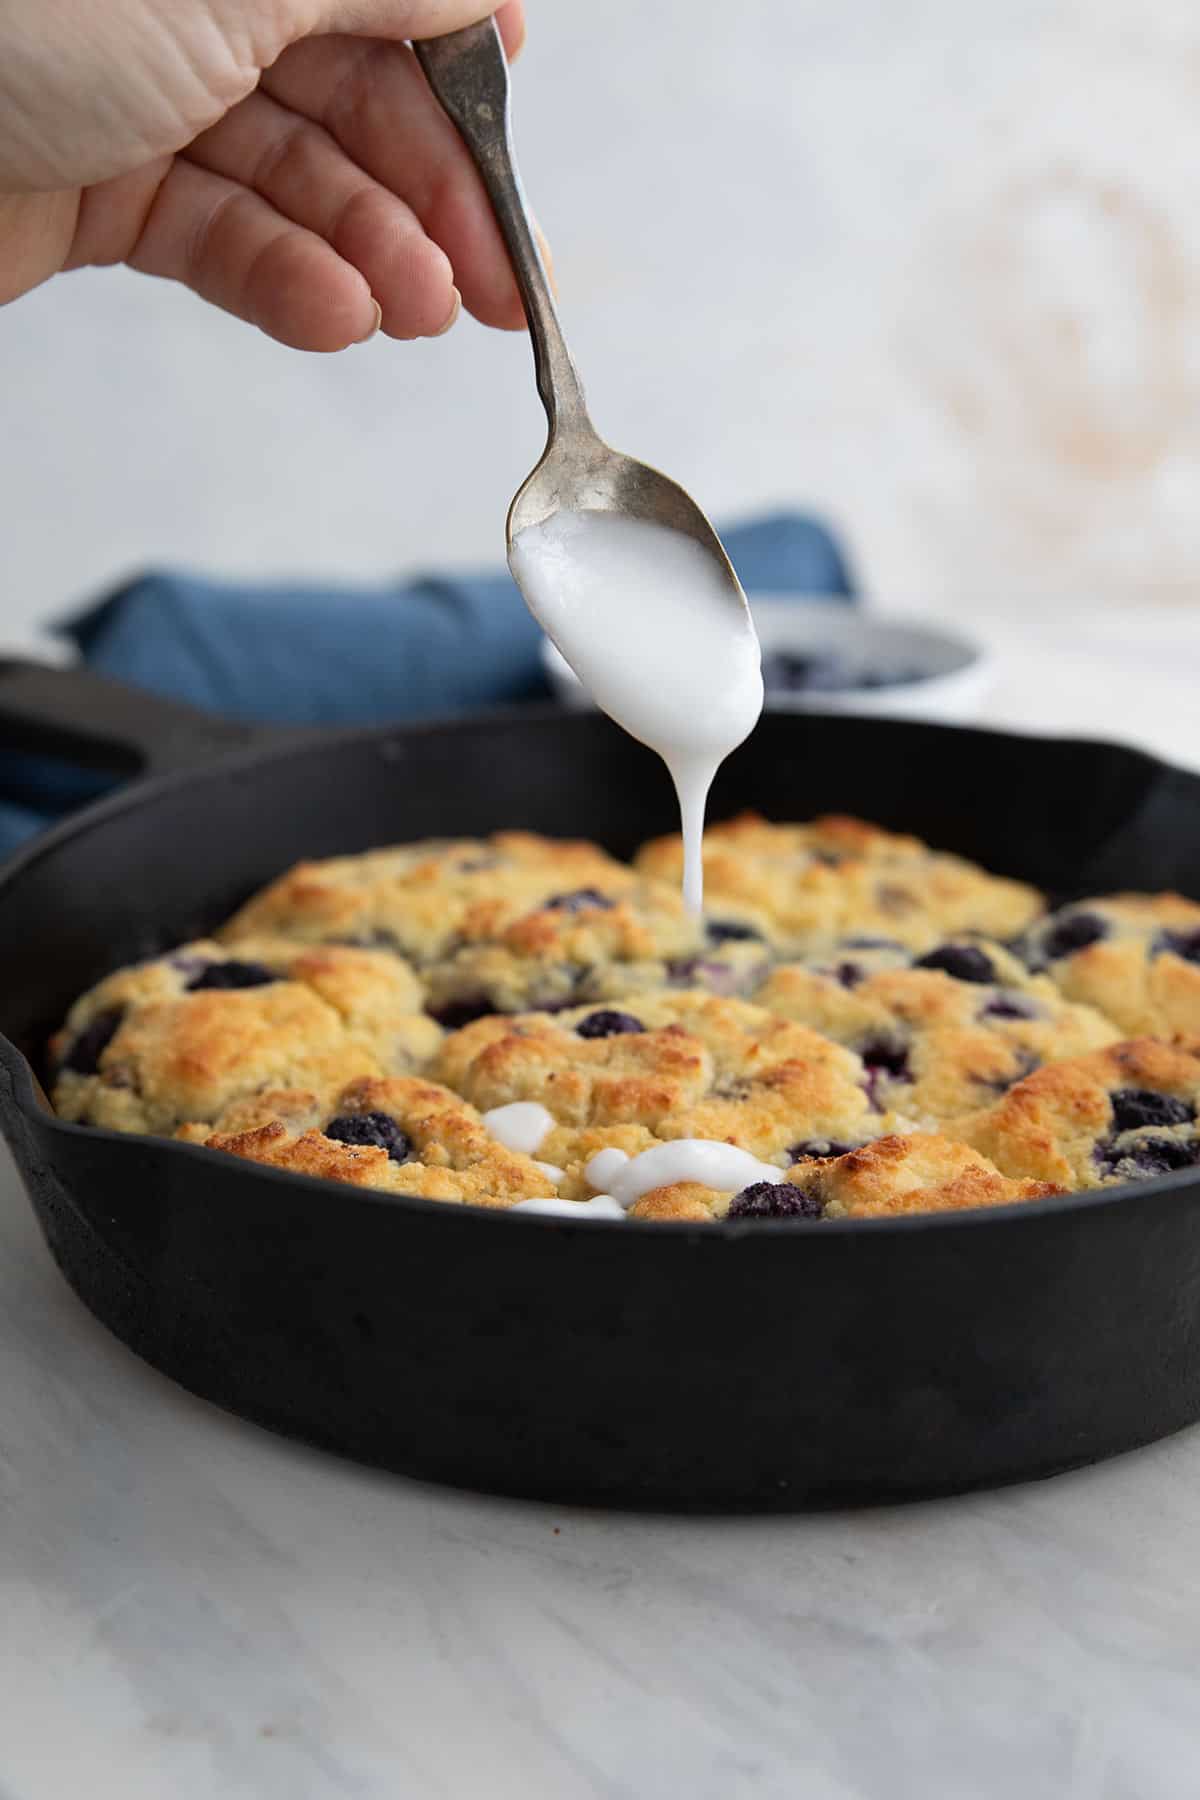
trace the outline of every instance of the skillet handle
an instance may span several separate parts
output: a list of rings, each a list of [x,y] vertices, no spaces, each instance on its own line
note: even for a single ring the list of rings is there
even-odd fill
[[[18,659],[0,659],[0,747],[54,756],[89,769],[110,770],[120,775],[159,774],[200,767],[219,755],[267,739],[282,739],[290,733],[222,718],[79,667],[61,668]]]

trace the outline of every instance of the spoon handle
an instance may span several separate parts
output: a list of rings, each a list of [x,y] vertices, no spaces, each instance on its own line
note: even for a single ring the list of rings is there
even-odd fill
[[[553,438],[561,424],[588,425],[586,405],[581,381],[565,340],[515,160],[510,121],[510,85],[508,63],[494,18],[433,39],[415,42],[413,48],[436,97],[461,134],[479,170],[506,243],[527,316],[533,347],[537,384]]]

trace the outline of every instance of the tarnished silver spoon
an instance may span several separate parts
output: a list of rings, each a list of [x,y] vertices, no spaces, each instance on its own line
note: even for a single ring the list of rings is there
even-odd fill
[[[494,19],[413,46],[435,95],[461,134],[481,174],[508,249],[529,323],[539,392],[549,421],[546,451],[514,497],[506,520],[509,556],[516,535],[562,511],[617,513],[684,532],[705,550],[724,579],[731,603],[746,611],[745,595],[716,533],[702,510],[680,485],[653,468],[610,447],[597,433],[588,413],[582,383],[565,340],[515,160],[511,130],[509,69]]]

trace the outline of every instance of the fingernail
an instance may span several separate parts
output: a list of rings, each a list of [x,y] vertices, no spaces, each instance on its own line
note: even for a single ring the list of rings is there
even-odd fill
[[[454,287],[453,292],[454,298],[451,311],[445,322],[432,336],[437,337],[445,334],[451,329],[458,319],[462,306],[462,298],[460,292]]]
[[[372,299],[372,304],[374,308],[374,321],[369,330],[357,341],[361,343],[369,342],[379,332],[382,322],[382,309],[378,302]]]
[[[535,224],[537,239],[553,292],[557,299],[559,291],[553,256],[548,243],[540,227]]]

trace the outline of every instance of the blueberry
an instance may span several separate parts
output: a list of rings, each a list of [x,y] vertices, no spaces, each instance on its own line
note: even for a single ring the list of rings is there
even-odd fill
[[[284,978],[261,963],[231,960],[209,964],[187,984],[187,991],[248,989],[270,984]]]
[[[587,1039],[600,1039],[617,1035],[641,1033],[646,1029],[640,1020],[628,1013],[615,1010],[601,1009],[589,1014],[579,1022],[575,1029],[578,1036]]]
[[[995,1077],[976,1075],[972,1077],[982,1087],[998,1095],[1002,1095],[1018,1082],[1024,1079],[1041,1066],[1039,1057],[1027,1050],[1022,1049],[1015,1052],[1013,1060],[1007,1073]]]
[[[485,995],[470,995],[463,998],[447,1002],[440,1006],[428,1008],[431,1017],[446,1029],[451,1031],[459,1029],[480,1018],[493,1015],[496,1009],[490,997]]]
[[[903,948],[898,941],[883,937],[865,936],[851,936],[840,941],[844,949],[867,950],[899,950]]]
[[[866,1089],[870,1104],[878,1110],[882,1110],[879,1094],[886,1077],[909,1080],[910,1074],[907,1048],[893,1041],[875,1040],[865,1045],[859,1052],[866,1067],[867,1078]]]
[[[1151,950],[1151,956],[1168,951],[1184,960],[1194,963],[1200,963],[1200,931],[1184,932],[1164,930],[1155,941]]]
[[[412,1142],[392,1117],[381,1112],[373,1111],[357,1114],[341,1115],[330,1121],[324,1128],[324,1136],[349,1145],[378,1147],[386,1150],[391,1160],[402,1164],[412,1156]]]
[[[1108,935],[1109,927],[1105,920],[1096,914],[1085,911],[1070,913],[1058,920],[1043,940],[1043,950],[1046,957],[1055,960],[1071,955],[1103,939]]]
[[[1110,1096],[1115,1131],[1122,1132],[1148,1127],[1168,1127],[1190,1123],[1195,1120],[1195,1109],[1184,1100],[1159,1092],[1127,1088],[1114,1091]]]
[[[747,1077],[738,1078],[730,1077],[715,1083],[710,1091],[712,1099],[742,1101],[748,1098],[753,1089],[753,1084]]]
[[[915,961],[914,968],[941,971],[961,982],[986,984],[994,981],[996,972],[991,958],[976,946],[950,943],[937,947]]]
[[[826,1160],[842,1156],[863,1146],[831,1139],[818,1139],[798,1142],[790,1147],[787,1154],[794,1161],[811,1160]]]
[[[1033,1020],[1043,1016],[1043,1010],[1039,1003],[1032,998],[1013,991],[1001,990],[985,1004],[979,1015],[981,1019],[993,1018],[1019,1020]]]
[[[63,1059],[62,1069],[89,1076],[97,1073],[100,1058],[115,1034],[123,1018],[123,1009],[115,1008],[100,1012],[77,1036]]]
[[[776,1183],[761,1181],[750,1185],[737,1194],[731,1202],[727,1216],[731,1219],[820,1218],[822,1209],[820,1202],[810,1194],[788,1182]]]
[[[543,903],[544,910],[557,910],[572,914],[589,909],[610,910],[616,905],[615,901],[593,888],[582,888],[570,892],[552,896]]]
[[[762,935],[757,929],[745,923],[731,920],[710,920],[707,924],[707,933],[710,943],[714,945],[732,941],[761,941]]]
[[[665,971],[669,982],[676,986],[687,986],[704,965],[704,958],[695,955],[684,958],[674,958],[666,960]]]
[[[1096,1149],[1096,1161],[1107,1172],[1124,1175],[1131,1179],[1147,1178],[1193,1167],[1200,1161],[1200,1143],[1194,1140],[1184,1141],[1166,1138],[1148,1138],[1135,1142],[1126,1148],[1121,1148],[1111,1142],[1099,1144]]]
[[[703,985],[715,993],[728,995],[735,992],[738,984],[737,972],[726,964],[696,956],[667,960],[666,973],[671,986]]]
[[[903,1079],[909,1076],[907,1047],[894,1040],[878,1039],[869,1042],[861,1048],[859,1053],[866,1067]]]
[[[832,971],[834,976],[842,986],[848,989],[853,989],[864,979],[865,971],[861,964],[851,961],[843,961],[835,966]]]

